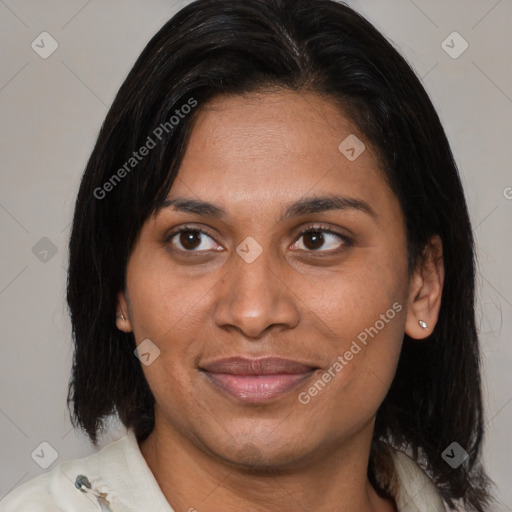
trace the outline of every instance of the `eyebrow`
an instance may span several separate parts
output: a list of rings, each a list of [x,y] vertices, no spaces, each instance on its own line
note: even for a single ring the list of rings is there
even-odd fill
[[[285,209],[279,221],[283,221],[293,217],[335,210],[348,211],[352,210],[362,212],[376,219],[378,216],[368,203],[362,200],[354,198],[332,195],[327,196],[309,197],[303,198],[293,203],[286,205]],[[178,211],[190,213],[205,217],[210,217],[222,219],[226,218],[227,214],[225,210],[219,206],[209,202],[185,197],[177,197],[179,198],[167,199],[162,203],[162,209],[171,207]]]

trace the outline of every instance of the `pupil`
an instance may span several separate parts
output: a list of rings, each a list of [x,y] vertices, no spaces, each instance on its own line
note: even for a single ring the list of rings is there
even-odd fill
[[[199,244],[198,243],[194,244],[193,239],[198,237],[198,232],[196,231],[184,231],[186,232],[182,232],[180,238],[180,242],[184,248],[188,249],[192,249],[196,248]]]
[[[313,247],[307,247],[309,248],[316,249],[322,246],[324,239],[323,235],[318,231],[311,231],[306,234],[306,240],[309,238],[313,240]],[[308,243],[304,245],[308,246]]]

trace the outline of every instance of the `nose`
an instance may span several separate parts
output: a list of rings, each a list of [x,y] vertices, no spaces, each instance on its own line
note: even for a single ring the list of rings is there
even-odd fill
[[[300,317],[296,301],[300,300],[289,279],[289,271],[283,270],[283,263],[279,261],[277,256],[270,255],[270,250],[264,250],[256,259],[250,263],[238,254],[234,252],[227,274],[215,288],[218,294],[214,309],[214,319],[217,325],[224,329],[235,329],[240,331],[249,339],[255,341],[262,338],[272,328],[292,329],[298,324]]]

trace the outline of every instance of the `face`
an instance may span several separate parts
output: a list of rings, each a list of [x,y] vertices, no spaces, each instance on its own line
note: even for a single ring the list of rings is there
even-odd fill
[[[405,328],[409,288],[405,226],[399,202],[383,178],[376,155],[362,133],[331,101],[311,93],[279,92],[219,98],[201,107],[181,168],[169,194],[169,205],[145,222],[128,263],[126,289],[118,298],[129,317],[119,328],[134,332],[137,344],[151,339],[149,352],[160,355],[142,368],[156,400],[157,426],[223,460],[242,465],[291,466],[319,456],[364,432],[371,436],[375,414],[389,388],[395,372]]]

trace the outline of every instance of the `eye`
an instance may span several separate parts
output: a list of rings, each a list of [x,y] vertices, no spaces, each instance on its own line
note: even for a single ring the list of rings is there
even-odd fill
[[[303,250],[310,252],[320,252],[337,253],[345,249],[346,247],[351,245],[352,241],[348,236],[320,226],[313,226],[304,230],[299,233],[298,239],[304,238],[303,243],[296,242],[292,247],[296,249]],[[319,251],[320,248],[324,248],[325,250]]]
[[[177,246],[177,251],[186,252],[200,252],[212,250],[219,250],[216,244],[208,233],[200,229],[194,228],[183,228],[168,235],[165,242],[173,246]],[[207,238],[214,243],[208,243]]]
[[[305,238],[303,242],[296,242],[291,248],[310,252],[328,253],[332,254],[340,252],[352,244],[351,238],[346,235],[337,232],[322,226],[312,226],[300,232],[297,239]],[[169,234],[165,240],[165,244],[171,245],[171,249],[177,252],[188,253],[198,253],[212,251],[223,251],[222,247],[217,245],[213,238],[205,230],[194,227],[184,227]]]

